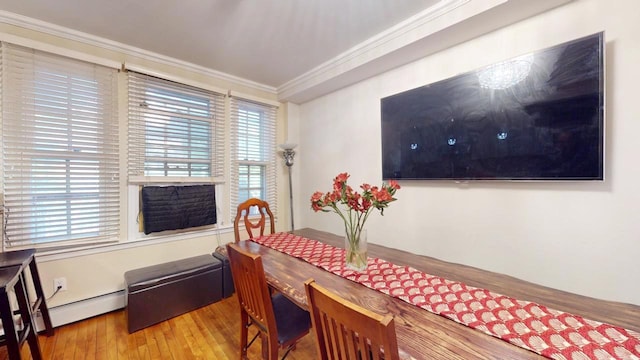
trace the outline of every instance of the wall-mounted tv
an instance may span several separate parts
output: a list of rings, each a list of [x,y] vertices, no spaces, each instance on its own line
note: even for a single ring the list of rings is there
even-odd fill
[[[603,180],[604,124],[604,34],[601,32],[528,54],[517,57],[444,80],[381,99],[382,166],[384,179],[523,180]]]

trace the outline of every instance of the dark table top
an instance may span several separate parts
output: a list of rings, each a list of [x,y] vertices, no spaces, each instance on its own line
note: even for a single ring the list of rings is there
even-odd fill
[[[392,313],[395,318],[399,346],[402,358],[429,359],[544,359],[542,356],[420,308],[330,273],[304,261],[252,242],[243,241],[239,245],[252,252],[262,255],[266,276],[270,285],[290,298],[302,307],[306,308],[306,296],[303,283],[310,278],[344,298],[380,314]],[[640,331],[640,306],[599,300],[541,286],[509,276],[393,249],[369,243],[369,256],[380,258],[399,265],[409,265],[423,272],[516,298],[541,304],[553,309],[569,312],[586,318],[619,326],[636,331]],[[340,247],[344,246],[343,237],[312,229],[301,229],[293,233]]]

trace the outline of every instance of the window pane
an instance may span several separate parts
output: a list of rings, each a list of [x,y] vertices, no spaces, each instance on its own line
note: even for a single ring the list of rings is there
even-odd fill
[[[165,171],[164,176],[211,176],[211,127],[209,122],[177,117],[161,119],[148,115],[145,119],[146,134],[144,175],[161,175],[157,172],[158,161],[153,159],[163,158]],[[151,109],[166,106],[166,110],[182,111],[186,114],[193,113],[207,115],[206,110],[194,110],[187,106],[179,107],[175,104],[155,104],[148,107]],[[190,172],[193,159],[199,161],[197,172]],[[187,97],[181,100],[187,104],[195,101]],[[174,93],[172,99],[179,99],[182,94]],[[201,105],[208,105],[208,100],[202,99]],[[148,91],[147,96],[158,95]],[[185,159],[181,162],[176,162],[177,159]]]
[[[247,200],[252,197],[261,199],[265,199],[265,167],[258,165],[240,165],[238,168],[239,179],[238,196],[239,203]]]
[[[266,158],[263,153],[264,149],[263,143],[264,141],[264,136],[262,126],[262,113],[263,112],[240,108],[238,112],[238,148],[237,155],[238,160],[262,161]]]

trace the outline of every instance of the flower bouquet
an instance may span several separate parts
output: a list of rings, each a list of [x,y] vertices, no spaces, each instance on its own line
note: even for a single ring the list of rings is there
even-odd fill
[[[391,202],[397,200],[393,196],[400,187],[396,181],[392,180],[387,183],[383,183],[381,187],[373,186],[365,183],[360,186],[362,193],[353,190],[347,183],[349,173],[341,173],[334,178],[332,191],[325,193],[318,191],[311,196],[311,206],[314,211],[334,212],[340,216],[344,222],[345,230],[345,258],[347,267],[359,271],[366,269],[367,265],[366,238],[365,222],[373,209],[379,210],[381,215]]]

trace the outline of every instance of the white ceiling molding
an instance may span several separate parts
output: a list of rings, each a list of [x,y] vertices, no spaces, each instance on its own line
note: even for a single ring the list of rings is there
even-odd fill
[[[190,72],[199,76],[216,79],[229,84],[231,88],[239,87],[260,91],[265,94],[276,95],[279,101],[300,104],[341,88],[438,52],[445,49],[571,1],[566,0],[440,0],[425,10],[353,47],[328,61],[279,86],[270,86],[164,55],[145,50],[129,45],[39,20],[0,10],[0,23],[22,28],[114,52],[109,60],[124,63],[132,61],[142,64],[144,60]]]
[[[244,93],[236,91],[230,90],[227,95],[233,98],[237,98],[242,99],[261,104],[268,105],[278,108],[283,104],[277,101],[267,99]]]
[[[179,68],[205,76],[216,78],[238,85],[255,89],[269,93],[276,94],[276,90],[274,87],[262,84],[180,60],[103,38],[64,27],[9,12],[0,10],[0,23],[3,23],[43,33],[65,39],[75,41],[100,48],[117,52],[133,57],[151,61],[161,64]],[[125,59],[118,59],[119,62],[124,62]]]
[[[88,54],[67,49],[46,43],[13,35],[12,34],[0,33],[0,41],[7,42],[12,44],[53,54],[87,62],[119,70],[121,67],[121,62],[116,61],[95,56]]]
[[[574,0],[546,0],[542,1],[518,0],[442,0],[438,4],[375,36],[329,61],[284,84],[277,89],[279,101],[300,104],[341,88],[424,57],[457,44],[470,40],[481,35]]]
[[[155,70],[146,66],[135,63],[130,62],[126,62],[122,64],[123,69],[126,70],[141,73],[152,76],[171,81],[183,84],[210,91],[226,96],[229,90],[214,86],[207,83],[200,82],[196,80],[184,78],[185,77],[178,76]]]

